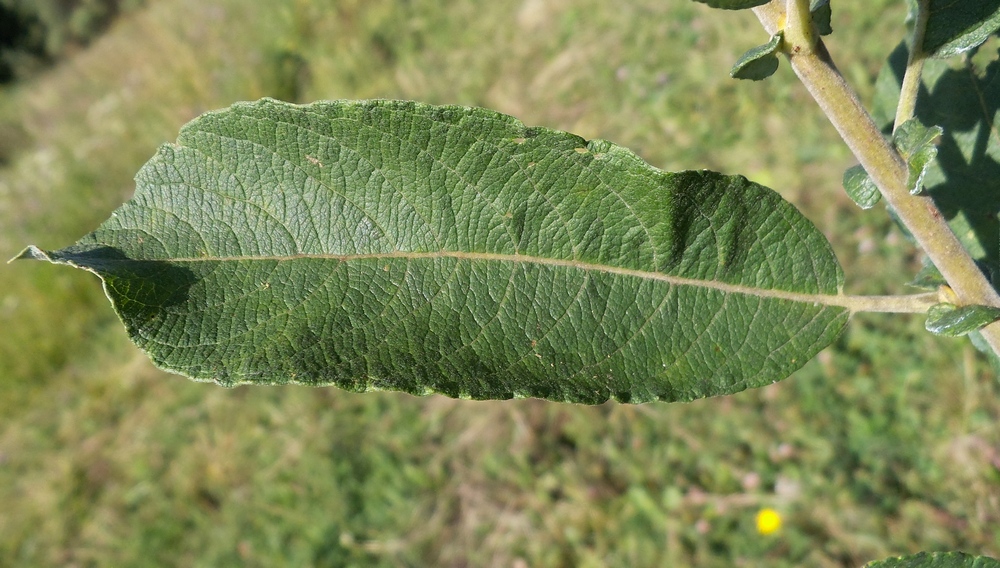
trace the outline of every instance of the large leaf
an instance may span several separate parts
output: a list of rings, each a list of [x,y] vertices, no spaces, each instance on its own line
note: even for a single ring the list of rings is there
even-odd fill
[[[892,558],[869,563],[864,568],[1000,568],[1000,561],[984,556],[974,556],[959,552],[922,552],[917,554],[903,557]]]
[[[964,60],[927,60],[924,66],[923,81],[916,105],[916,117],[925,128],[942,127],[943,133],[937,146],[937,157],[928,166],[923,182],[924,188],[934,200],[956,234],[971,254],[991,271],[1000,270],[1000,133],[997,129],[997,119],[1000,112],[1000,63],[994,51],[989,58],[985,52]],[[899,45],[878,77],[873,115],[887,133],[891,129],[907,59],[906,45]]]
[[[738,391],[784,378],[838,336],[849,315],[836,305],[843,274],[828,244],[818,230],[773,191],[743,179],[707,172],[664,173],[619,146],[524,124],[494,111],[390,101],[324,102],[300,107],[265,99],[206,114],[184,127],[176,144],[167,145],[138,173],[136,194],[95,232],[62,251],[46,252],[31,247],[22,254],[97,272],[132,339],[162,368],[221,384],[260,383],[334,384],[352,390],[387,389],[481,399],[527,396],[578,402],[682,400]]]
[[[934,57],[949,57],[971,49],[981,44],[1000,27],[1000,0],[929,0],[928,18],[922,45],[923,52]]]

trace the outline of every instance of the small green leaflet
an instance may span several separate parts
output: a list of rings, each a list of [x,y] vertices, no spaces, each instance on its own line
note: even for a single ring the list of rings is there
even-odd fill
[[[779,32],[771,36],[771,41],[758,46],[743,54],[733,67],[728,75],[734,79],[749,79],[754,82],[769,78],[778,68],[778,51],[781,47],[781,42],[784,34]]]
[[[931,163],[937,155],[937,148],[934,143],[935,139],[942,135],[943,129],[939,126],[926,127],[917,119],[910,119],[898,127],[893,136],[893,141],[900,154],[907,163],[909,174],[907,183],[910,193],[916,195],[922,193],[922,185],[924,177]]]
[[[932,57],[945,58],[960,54],[981,44],[992,34],[1000,28],[1000,0],[929,0],[928,19],[922,46],[922,51]]]
[[[811,0],[810,10],[813,22],[821,36],[830,35],[833,31],[831,24],[832,14],[831,5],[829,0]]]
[[[939,271],[929,260],[925,259],[922,268],[914,278],[908,285],[917,288],[928,290],[936,290],[941,286],[947,285],[947,282]]]
[[[925,326],[927,330],[937,335],[952,337],[962,336],[981,328],[1000,319],[1000,308],[988,306],[973,305],[960,307],[949,303],[939,303],[931,307],[928,312],[928,316]]]
[[[777,53],[782,43],[783,33],[779,32],[772,37],[768,43],[754,48],[743,54],[733,67],[730,73],[731,77],[738,79],[747,79],[757,81],[765,79],[775,72],[779,64]]]
[[[477,399],[528,397],[584,403],[688,400],[739,391],[785,378],[838,336],[850,315],[839,301],[843,275],[827,240],[808,220],[771,190],[738,177],[702,171],[669,173],[654,169],[624,147],[524,124],[492,110],[397,101],[334,101],[298,106],[267,99],[205,114],[183,128],[176,144],[166,144],[137,174],[136,194],[93,233],[63,250],[49,252],[30,247],[20,256],[83,268],[98,274],[131,339],[161,368],[223,385],[292,383],[337,386],[354,391],[389,390]]]
[[[1000,568],[1000,561],[984,556],[974,556],[960,552],[922,552],[915,555],[887,559],[873,562],[866,564],[864,568]]]
[[[881,200],[881,194],[874,182],[865,170],[860,164],[846,170],[843,179],[843,187],[852,200],[863,209],[869,209],[875,206]]]

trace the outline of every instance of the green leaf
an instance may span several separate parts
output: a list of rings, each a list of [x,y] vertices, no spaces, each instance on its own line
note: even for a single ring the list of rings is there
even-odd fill
[[[940,126],[925,127],[918,119],[914,118],[902,124],[893,135],[893,141],[901,156],[906,160],[909,173],[907,182],[910,193],[916,195],[922,193],[922,183],[928,168],[938,153],[934,141],[944,132]]]
[[[936,290],[941,286],[947,285],[947,282],[940,272],[929,260],[925,259],[922,268],[915,277],[913,281],[909,282],[908,285],[917,288],[928,290]]]
[[[778,68],[779,60],[776,54],[781,45],[783,34],[780,32],[771,37],[768,43],[754,48],[743,54],[733,67],[730,73],[732,78],[759,81],[771,76]]]
[[[843,186],[848,195],[863,209],[869,209],[875,206],[881,200],[881,195],[875,183],[861,165],[856,165],[846,170],[843,179]]]
[[[953,337],[961,336],[977,330],[1000,319],[1000,308],[980,305],[958,306],[948,303],[939,303],[931,307],[928,311],[928,316],[925,326],[928,331],[938,335]]]
[[[868,563],[864,568],[999,568],[1000,564],[997,560],[983,556],[973,556],[959,552],[922,552],[915,555],[893,558]]]
[[[768,3],[771,0],[694,0],[714,8],[733,10],[748,9]]]
[[[823,234],[773,191],[738,177],[706,172],[662,173],[617,145],[541,128],[528,128],[514,118],[483,109],[432,106],[400,101],[322,102],[301,107],[266,99],[205,114],[183,128],[176,144],[166,145],[138,172],[136,194],[97,230],[66,249],[49,253],[30,247],[21,256],[77,266],[97,273],[132,339],[162,368],[222,385],[296,383],[486,399],[529,397],[586,403],[688,400],[767,384],[786,377],[839,335],[849,311],[835,304],[844,277]]]
[[[829,0],[812,0],[810,10],[813,21],[817,29],[821,36],[832,34],[833,30],[831,25],[832,13],[831,5]]]
[[[992,34],[1000,28],[1000,0],[929,0],[928,18],[922,45],[923,52],[933,57],[943,58],[960,54],[981,44]]]
[[[968,58],[945,60],[932,59],[925,62],[915,116],[927,129],[938,125],[944,130],[937,147],[937,157],[928,165],[923,181],[924,190],[935,202],[956,235],[973,257],[982,263],[988,273],[1000,273],[1000,143],[996,122],[1000,107],[1000,64],[996,49],[979,49]],[[907,58],[906,46],[901,44],[892,54],[877,80],[873,116],[886,133],[891,130]]]

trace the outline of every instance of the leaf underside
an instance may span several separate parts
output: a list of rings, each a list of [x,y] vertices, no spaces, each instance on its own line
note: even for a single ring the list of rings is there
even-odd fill
[[[583,403],[689,400],[767,384],[787,376],[838,336],[849,315],[846,309],[822,303],[842,286],[842,271],[823,235],[777,194],[742,177],[703,172],[666,173],[653,168],[622,147],[542,128],[529,128],[513,118],[489,110],[394,101],[326,102],[297,106],[266,99],[203,115],[183,128],[176,144],[164,145],[137,175],[136,194],[97,230],[67,249],[48,253],[30,246],[23,254],[96,272],[133,341],[164,369],[229,386],[243,383],[333,385],[354,391],[391,390],[477,399],[532,397]]]

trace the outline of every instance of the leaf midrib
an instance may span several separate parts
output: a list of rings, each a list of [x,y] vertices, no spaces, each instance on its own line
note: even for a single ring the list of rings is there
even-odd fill
[[[286,255],[251,255],[218,257],[208,256],[185,258],[142,259],[181,263],[216,262],[244,262],[269,261],[284,262],[298,260],[336,260],[342,262],[349,262],[369,260],[414,260],[450,258],[460,260],[494,262],[504,262],[566,268],[624,276],[662,282],[674,285],[695,287],[764,298],[775,299],[845,308],[853,310],[857,308],[856,297],[839,294],[803,293],[734,284],[716,280],[691,278],[662,273],[575,260],[550,258],[519,254],[512,254],[454,251],[433,251],[427,252],[396,251],[384,253],[346,254],[303,253]]]

